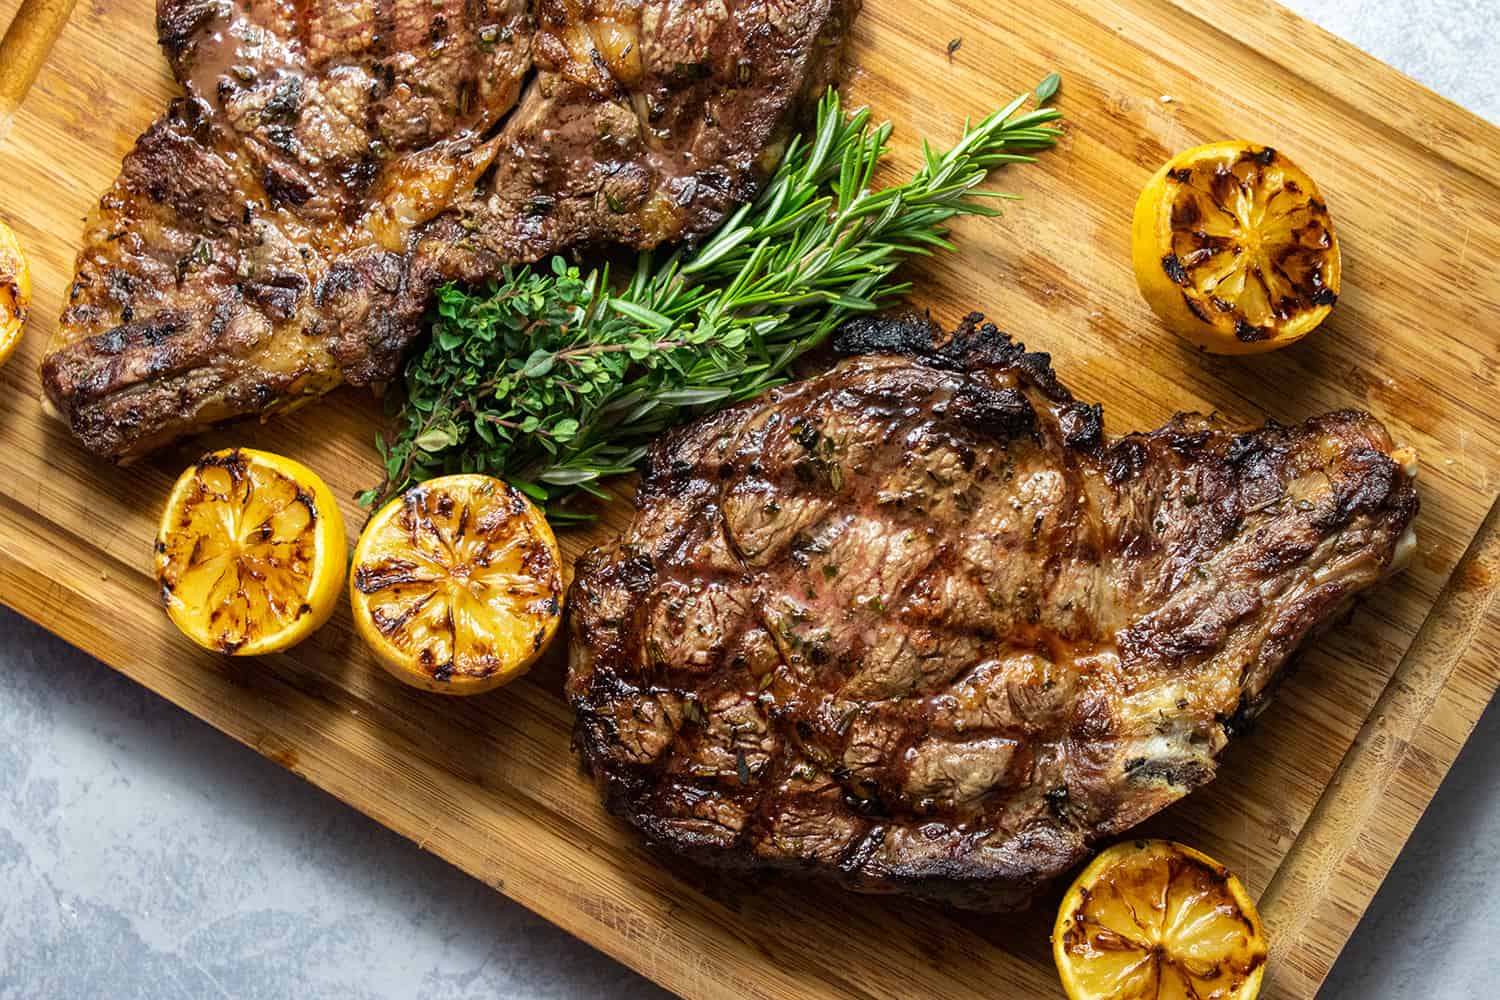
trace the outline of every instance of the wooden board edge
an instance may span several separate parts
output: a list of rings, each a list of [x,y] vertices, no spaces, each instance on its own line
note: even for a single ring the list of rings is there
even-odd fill
[[[1166,0],[1171,6],[1256,53],[1288,75],[1311,88],[1333,94],[1355,111],[1382,125],[1428,155],[1447,162],[1493,186],[1500,186],[1500,170],[1493,152],[1500,147],[1500,125],[1488,121],[1343,38],[1278,3],[1257,3],[1252,0],[1221,0],[1211,17],[1206,8],[1189,0]],[[1385,85],[1398,82],[1405,91],[1398,102],[1380,93],[1372,81]],[[1233,20],[1227,24],[1218,17],[1230,10]]]
[[[1405,739],[1394,739],[1388,728],[1383,732],[1378,729],[1367,736],[1366,731],[1379,716],[1380,704],[1368,720],[1359,739],[1380,746],[1377,756],[1383,778],[1380,786],[1383,791],[1397,776],[1402,766],[1411,755],[1412,748],[1424,720],[1439,709],[1445,686],[1463,657],[1456,655],[1457,650],[1443,643],[1436,643],[1437,647],[1448,661],[1447,670],[1436,690],[1436,697],[1420,711],[1420,718],[1415,713],[1409,718],[1412,728]],[[1310,856],[1324,857],[1311,846],[1316,843],[1326,846],[1328,842],[1326,831],[1321,833],[1313,829],[1326,800],[1330,813],[1340,813],[1335,802],[1337,795],[1347,792],[1347,783],[1341,784],[1344,765],[1355,766],[1350,762],[1356,755],[1370,753],[1360,749],[1362,745],[1358,740],[1346,754],[1344,764],[1319,801],[1318,808],[1309,818],[1307,824],[1294,845],[1294,853],[1307,842]],[[1368,868],[1378,863],[1380,876],[1375,879],[1376,884],[1393,863],[1414,827],[1417,818],[1435,793],[1437,785],[1435,781],[1430,787],[1424,787],[1425,794],[1410,825],[1402,822],[1402,836],[1381,842],[1377,852],[1365,850],[1359,852],[1360,867],[1363,873],[1359,877],[1359,884],[1365,884],[1369,879]],[[1296,972],[1288,976],[1288,990],[1294,978],[1303,985],[1311,984],[1306,995],[1311,994],[1328,970],[1328,958],[1324,956],[1299,960],[1299,945],[1291,935],[1287,935],[1286,951],[1279,960],[1280,965]],[[130,671],[103,654],[89,647],[92,640],[104,648],[105,640],[92,631],[80,630],[74,634],[58,633],[63,639],[106,662],[114,669],[125,674],[180,707],[187,707],[182,701],[156,685],[147,683]],[[1333,842],[1341,849],[1326,869],[1313,871],[1323,890],[1338,879],[1341,873],[1349,871],[1353,867],[1359,828],[1356,824],[1344,842]],[[1500,172],[1496,172],[1485,163],[1473,157],[1456,154],[1450,149],[1436,147],[1413,140],[1435,157],[1445,159],[1493,183],[1500,183]],[[55,629],[46,621],[47,609],[45,600],[39,600],[35,614],[12,601],[6,581],[10,570],[6,563],[6,554],[0,550],[0,601],[14,607],[21,613],[50,631]],[[1487,141],[1500,148],[1500,129],[1496,129],[1480,119],[1469,117],[1468,113],[1415,82],[1403,77],[1402,81],[1448,109],[1452,121],[1457,121],[1460,113],[1468,121],[1474,121],[1489,129]],[[1442,614],[1452,614],[1448,607],[1449,589],[1445,588],[1397,671],[1405,667],[1433,619]],[[1470,637],[1470,644],[1464,647],[1465,652],[1471,650],[1475,636],[1488,636],[1479,641],[1493,641],[1500,636],[1500,622],[1497,618],[1500,608],[1492,603],[1484,617],[1483,632]],[[451,851],[435,851],[446,860],[482,881],[489,881],[479,862],[474,859],[456,860]],[[331,791],[326,782],[311,774],[304,773],[302,776],[374,819],[374,814],[363,805]],[[1321,910],[1322,897],[1314,895],[1311,904],[1299,910],[1300,926],[1307,926]],[[75,0],[26,0],[17,16],[18,22],[28,8],[60,4],[71,10]],[[1391,121],[1381,114],[1369,109],[1366,102],[1355,105],[1361,113],[1388,124],[1410,136],[1399,122]],[[1328,37],[1371,66],[1385,66],[1378,61],[1332,35]],[[270,758],[272,749],[251,742],[231,730],[215,725],[222,731]],[[629,965],[634,965],[628,955],[622,955],[616,949],[586,937],[590,944],[603,950]],[[423,831],[399,829],[396,825],[386,823],[399,833],[416,843]],[[1269,910],[1274,913],[1278,904],[1271,891],[1277,886],[1275,879],[1264,897]],[[1394,691],[1397,695],[1405,694],[1394,676],[1382,696],[1382,701]],[[1440,760],[1441,772],[1445,773],[1453,762],[1453,755],[1447,755]],[[1494,536],[1495,509],[1492,509],[1485,526],[1490,529],[1490,536]],[[0,108],[0,142],[4,142],[4,128],[7,117]],[[45,566],[27,565],[28,571],[46,575]],[[25,526],[12,519],[8,530],[28,530]],[[1280,871],[1285,871],[1295,856],[1289,854]],[[1361,913],[1370,901],[1370,897],[1363,897],[1360,904]],[[1274,982],[1266,995],[1275,995],[1279,986]],[[1453,575],[1456,579],[1466,563],[1461,562]],[[1313,77],[1299,73],[1300,78],[1316,83]],[[48,527],[55,531],[64,530],[47,521]],[[66,20],[66,15],[57,25],[57,31],[61,30]],[[1268,922],[1274,927],[1278,925],[1268,915]],[[38,68],[45,59],[45,52],[37,64]],[[1422,114],[1431,113],[1424,104]],[[1322,32],[1321,28],[1308,25],[1313,30]],[[529,907],[535,909],[524,900],[518,900]],[[1279,63],[1292,72],[1298,71]],[[1469,728],[1472,729],[1473,719],[1469,719]],[[570,933],[578,933],[575,929],[569,927]],[[26,515],[32,515],[31,510],[25,510]],[[1413,116],[1418,112],[1407,109]],[[1380,797],[1376,795],[1374,801],[1378,802]],[[1486,532],[1481,528],[1481,537]],[[1283,876],[1278,872],[1277,880]],[[6,65],[1,58],[0,65]],[[46,46],[50,50],[50,40]],[[1366,811],[1364,818],[1369,819]]]
[[[627,949],[628,938],[617,933],[590,933],[586,921],[565,921],[555,907],[544,906],[544,900],[513,892],[502,875],[486,869],[483,853],[453,850],[451,838],[435,837],[437,830],[425,817],[405,817],[396,812],[380,818],[366,799],[335,787],[338,764],[313,753],[295,753],[306,748],[256,737],[257,725],[247,716],[233,727],[192,710],[192,684],[177,686],[155,684],[119,654],[118,636],[103,628],[91,628],[80,612],[67,610],[77,597],[95,616],[104,612],[101,604],[51,574],[46,568],[20,558],[0,543],[0,604],[109,667],[189,715],[296,775],[371,820],[435,856],[590,946],[676,994],[692,985],[654,974]],[[0,492],[0,520],[7,530],[83,544],[69,532]],[[107,553],[95,552],[104,562],[100,579],[139,577],[139,571]],[[54,584],[48,591],[23,584],[23,573]]]
[[[203,669],[151,671],[130,658],[141,649],[139,636],[99,627],[126,596],[148,580],[137,566],[86,545],[71,533],[0,492],[0,542],[12,532],[40,541],[39,547],[59,554],[55,561],[26,557],[0,543],[0,603],[212,727],[664,988],[684,996],[769,1000],[774,997],[834,998],[866,995],[833,968],[773,964],[756,942],[725,930],[715,913],[723,904],[704,897],[701,906],[681,902],[660,884],[677,880],[667,869],[653,869],[643,881],[628,869],[593,862],[598,842],[581,843],[558,827],[559,814],[545,814],[524,843],[475,835],[471,828],[435,820],[453,800],[452,778],[418,757],[410,758],[407,799],[385,798],[357,778],[369,765],[356,749],[331,742],[301,742],[280,699],[320,697],[269,670],[250,683],[232,676],[245,660],[226,666],[223,674]],[[232,707],[227,717],[211,711],[226,687],[258,690],[279,720],[273,725]],[[572,850],[582,859],[575,878],[564,885],[547,875],[541,858],[562,856]],[[627,915],[609,900],[635,892],[649,913]],[[643,925],[672,935],[673,947],[641,937]],[[100,582],[96,595],[89,584],[96,574]]]
[[[1268,971],[1274,991],[1300,979],[1302,986],[1287,995],[1311,995],[1326,976],[1336,955],[1298,960],[1305,943],[1304,931],[1329,907],[1328,887],[1345,876],[1361,884],[1373,869],[1377,887],[1395,861],[1441,782],[1424,787],[1410,824],[1401,823],[1400,836],[1361,844],[1360,836],[1418,745],[1423,727],[1440,707],[1454,675],[1463,665],[1500,643],[1500,511],[1498,499],[1466,550],[1338,768],[1261,897],[1260,910],[1272,937]],[[1478,713],[1465,713],[1464,741],[1478,721]],[[1441,761],[1444,776],[1456,757],[1456,751]]]
[[[1272,935],[1274,977],[1267,996],[1312,996],[1336,957],[1309,945],[1300,932],[1336,904],[1326,896],[1329,886],[1344,879],[1359,887],[1359,897],[1340,923],[1360,917],[1436,791],[1439,779],[1420,783],[1420,800],[1401,817],[1394,836],[1360,839],[1387,787],[1397,780],[1407,759],[1418,753],[1422,724],[1442,707],[1446,684],[1469,654],[1500,638],[1500,606],[1493,584],[1500,579],[1500,504],[1497,500],[1479,535],[1464,556],[1361,732],[1261,900]],[[158,685],[123,660],[107,631],[91,627],[89,614],[61,612],[73,598],[82,598],[94,616],[104,613],[98,603],[38,565],[0,546],[0,602],[278,764],[278,745],[254,739],[253,727],[229,727],[191,710],[191,686]],[[380,818],[373,802],[339,788],[333,764],[327,774],[314,755],[306,755],[294,773],[485,883],[500,888],[482,853],[466,853],[444,839],[423,843],[430,829],[417,820],[404,824],[399,817]],[[506,888],[504,894],[609,955],[669,988],[693,988],[659,963],[645,967],[623,937],[606,931],[592,932],[586,922],[563,921],[557,907]],[[10,499],[0,496],[6,529],[74,541],[61,528]],[[1445,775],[1458,754],[1459,742],[1427,756],[1420,766]],[[104,554],[100,576],[137,577],[139,571]],[[22,577],[51,581],[63,594],[21,584]],[[1477,711],[1467,711],[1465,736],[1477,719]]]

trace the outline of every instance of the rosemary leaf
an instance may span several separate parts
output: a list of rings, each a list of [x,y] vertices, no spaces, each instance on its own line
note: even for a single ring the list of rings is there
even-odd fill
[[[361,503],[376,506],[427,477],[473,470],[506,478],[548,508],[548,516],[561,526],[590,517],[576,499],[604,496],[599,480],[632,471],[657,435],[682,420],[756,395],[787,380],[791,366],[851,316],[891,307],[910,290],[894,273],[909,258],[952,248],[945,225],[959,215],[998,215],[997,200],[1008,196],[977,189],[991,171],[1006,164],[1033,162],[1028,154],[1056,143],[1058,111],[1042,106],[1059,88],[1052,73],[1036,89],[971,126],[947,152],[923,143],[923,164],[907,182],[872,191],[869,180],[886,153],[892,127],[872,124],[866,109],[845,115],[836,89],[823,95],[812,135],[794,137],[759,198],[738,210],[698,249],[644,253],[624,285],[612,282],[607,268],[584,271],[557,256],[542,266],[511,268],[486,289],[443,287],[429,315],[433,336],[406,366],[401,394],[393,392],[388,433],[377,443],[384,465],[384,482],[360,494]],[[1039,106],[1022,112],[1029,97]]]

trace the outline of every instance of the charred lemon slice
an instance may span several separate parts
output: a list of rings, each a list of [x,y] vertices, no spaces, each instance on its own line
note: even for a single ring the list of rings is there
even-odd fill
[[[345,571],[346,538],[342,516],[328,487],[305,466],[281,456],[249,449],[228,449],[207,454],[179,478],[164,511],[155,547],[158,582],[169,617],[185,635],[208,650],[235,655],[256,655],[284,650],[304,639],[324,623],[337,606]]]
[[[1330,215],[1312,179],[1274,149],[1235,140],[1200,146],[1173,157],[1146,185],[1135,206],[1132,239],[1133,264],[1140,290],[1153,310],[1169,328],[1205,351],[1226,354],[1258,353],[1291,344],[1315,329],[1330,312],[1340,289],[1340,254]]]
[[[19,342],[30,302],[31,290],[29,267],[15,234],[8,225],[0,221],[0,365],[4,364],[14,352]]]
[[[1169,841],[1145,840],[1122,843],[1101,853],[1075,881],[1062,902],[1052,936],[1054,957],[1069,1000],[1252,1000],[1258,994],[1268,952],[1259,917],[1241,882],[1221,865],[1196,850]]]
[[[555,537],[541,512],[518,490],[497,479],[474,473],[431,479],[390,502],[373,516],[356,544],[349,586],[357,630],[392,674],[409,684],[439,693],[474,694],[495,688],[526,672],[555,634],[561,617],[562,573]]]

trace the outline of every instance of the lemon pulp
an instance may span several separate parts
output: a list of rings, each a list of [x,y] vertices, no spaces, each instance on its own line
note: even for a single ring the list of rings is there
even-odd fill
[[[0,365],[4,364],[14,352],[19,342],[29,308],[31,293],[29,265],[13,229],[0,221]]]
[[[437,692],[463,694],[488,690],[524,673],[541,653],[559,626],[562,596],[561,562],[553,535],[540,511],[518,490],[497,479],[480,475],[460,475],[433,479],[406,492],[374,515],[356,546],[349,589],[357,628],[389,671],[406,682]]]
[[[1141,292],[1167,326],[1206,350],[1222,353],[1250,353],[1279,347],[1301,338],[1323,321],[1338,298],[1341,260],[1330,214],[1313,181],[1275,149],[1242,142],[1224,142],[1198,147],[1173,158],[1152,178],[1137,201],[1133,231],[1133,262]]]
[[[1053,934],[1054,956],[1068,996],[1073,1000],[1250,1000],[1258,994],[1267,954],[1264,935],[1253,904],[1238,879],[1206,855],[1171,841],[1130,841],[1103,852],[1079,877],[1063,900]]]
[[[174,623],[198,644],[221,653],[251,655],[284,649],[307,636],[327,619],[336,605],[344,574],[344,535],[342,517],[326,485],[308,469],[284,457],[245,449],[230,449],[206,455],[180,477],[164,513],[156,545],[156,563],[162,599]]]

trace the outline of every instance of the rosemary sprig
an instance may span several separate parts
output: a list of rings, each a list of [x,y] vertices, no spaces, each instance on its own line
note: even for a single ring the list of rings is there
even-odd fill
[[[830,89],[819,104],[815,130],[791,141],[776,173],[757,200],[741,208],[697,250],[642,254],[629,280],[616,290],[607,267],[584,272],[556,256],[547,268],[507,268],[501,281],[476,294],[449,285],[438,292],[430,343],[409,362],[390,437],[377,439],[386,472],[384,482],[360,495],[361,503],[377,505],[415,482],[440,473],[480,471],[504,477],[547,506],[553,520],[568,521],[590,516],[564,504],[581,494],[604,497],[599,480],[633,470],[651,441],[669,426],[691,415],[749,398],[786,379],[789,367],[852,315],[890,307],[910,289],[893,274],[908,257],[952,249],[945,224],[957,215],[999,215],[995,200],[1014,196],[977,189],[992,170],[1005,164],[1034,162],[1027,153],[1055,144],[1057,111],[1040,105],[1057,89],[1055,74],[1034,92],[1038,108],[1023,112],[1027,94],[965,130],[957,145],[942,153],[923,143],[924,163],[908,182],[872,191],[869,182],[886,152],[892,126],[871,124],[867,109],[844,115],[837,91]]]

